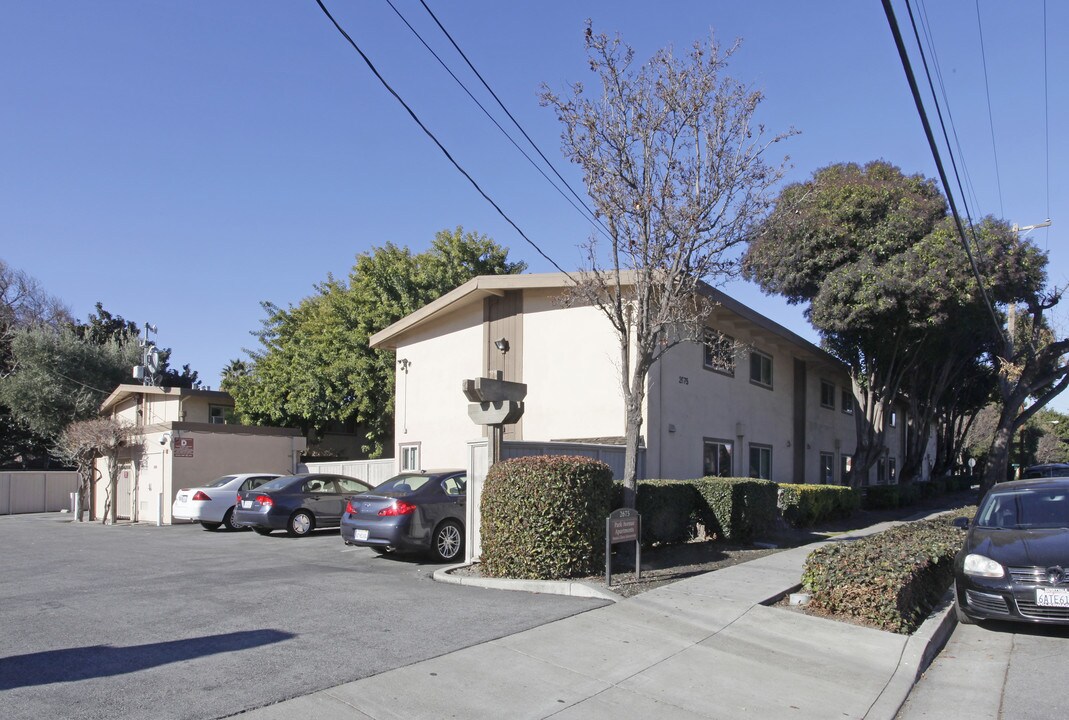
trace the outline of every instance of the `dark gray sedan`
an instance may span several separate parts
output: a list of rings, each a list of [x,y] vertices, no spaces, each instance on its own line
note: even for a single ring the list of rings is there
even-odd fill
[[[371,485],[367,482],[347,476],[324,474],[305,474],[280,477],[251,490],[243,490],[237,493],[233,521],[235,525],[252,527],[256,532],[266,535],[275,530],[285,530],[292,537],[304,536],[316,528],[337,527],[348,499],[352,494],[370,491]]]
[[[403,473],[390,479],[373,490],[353,497],[349,500],[341,519],[341,535],[345,544],[368,547],[382,554],[392,550],[429,552],[437,561],[448,562],[463,558],[465,531],[466,473],[462,470]]]
[[[955,522],[969,529],[964,546],[955,561],[955,584],[956,606],[959,621],[988,620],[1006,620],[1023,622],[1069,624],[1069,477],[1022,480],[997,484],[984,497],[972,522],[962,518]]]

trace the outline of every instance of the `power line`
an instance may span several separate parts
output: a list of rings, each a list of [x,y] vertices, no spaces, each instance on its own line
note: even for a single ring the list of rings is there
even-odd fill
[[[989,311],[995,327],[1001,338],[1003,333],[1002,325],[988,296],[976,263],[969,246],[963,226],[947,180],[946,174],[941,158],[919,90],[898,24],[890,0],[882,0],[882,2],[911,91],[916,106],[940,177],[947,194],[948,199],[962,245],[969,260],[971,268],[984,302]],[[909,5],[907,0],[907,10]]]
[[[981,54],[984,77],[992,147],[994,157],[996,180],[1000,206],[1000,216],[1004,216],[1004,211],[999,167],[991,103],[989,78],[986,60],[986,55],[980,11],[979,0],[975,4],[980,43]]]
[[[385,0],[389,6],[425,48],[432,55],[468,96],[497,128],[557,192],[578,212],[608,238],[609,237],[595,216],[587,217],[586,213],[590,213],[590,209],[583,205],[583,209],[559,187],[516,141],[501,125],[485,107],[472,93],[463,82],[408,21],[391,0]]]
[[[1049,117],[1048,60],[1047,53],[1048,49],[1047,28],[1047,2],[1044,0],[1043,5],[1043,51],[1044,109],[1045,153],[1046,159],[1045,175],[1046,205],[1046,217],[1050,219],[1050,166]],[[1049,239],[1049,228],[1045,232],[1045,241]]]
[[[609,236],[608,230],[594,212],[559,173],[553,164],[539,148],[474,66],[453,38],[434,14],[424,0],[420,0],[421,4],[430,16],[438,26],[486,89],[539,155],[572,194],[586,209],[595,220],[607,237]]]
[[[420,128],[435,144],[452,164],[472,185],[477,191],[517,232],[520,236],[557,270],[573,281],[574,279],[525,234],[519,227],[478,184],[472,177],[453,157],[445,147],[420,119],[412,109],[382,76],[368,57],[336,20],[325,6],[322,0],[316,0],[318,5],[337,30],[348,42],[358,54],[374,75],[392,96],[398,101]]]

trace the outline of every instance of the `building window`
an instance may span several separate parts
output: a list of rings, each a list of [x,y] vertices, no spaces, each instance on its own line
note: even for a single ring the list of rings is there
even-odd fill
[[[893,408],[890,412],[889,421],[889,426],[893,428],[897,427],[897,413]]]
[[[421,470],[420,457],[420,446],[418,444],[400,445],[401,471],[417,471]]]
[[[728,375],[733,377],[735,372],[735,339],[716,330],[706,330],[703,346],[703,365],[705,369]]]
[[[209,405],[209,417],[208,422],[211,424],[228,424],[228,418],[233,414],[233,408],[227,406]]]
[[[884,459],[882,459],[877,462],[877,476],[876,485],[883,485],[887,483],[886,474],[886,463]]]
[[[888,483],[892,484],[897,484],[897,467],[895,458],[888,458],[887,462]]]
[[[820,385],[820,398],[821,406],[827,408],[834,410],[835,406],[835,385],[825,380],[821,380]]]
[[[840,481],[842,485],[847,486],[852,485],[853,463],[852,456],[844,454],[840,458]]]
[[[765,446],[750,444],[750,467],[749,476],[754,478],[771,480],[772,449],[770,446]]]
[[[732,456],[732,443],[727,441],[705,440],[703,458],[703,476],[708,477],[733,477]]]
[[[843,413],[852,415],[854,411],[854,399],[851,390],[843,388],[841,396],[841,405]]]
[[[820,452],[820,483],[829,485],[834,484],[834,454],[829,452]]]
[[[772,357],[756,350],[751,352],[750,357],[750,381],[755,384],[771,389],[773,384],[772,365]]]

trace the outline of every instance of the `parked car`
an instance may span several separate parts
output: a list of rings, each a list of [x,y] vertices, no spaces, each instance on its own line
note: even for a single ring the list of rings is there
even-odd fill
[[[372,548],[376,552],[385,553],[391,550],[429,552],[437,561],[448,562],[463,557],[465,534],[466,473],[461,469],[422,472],[406,472],[391,478],[371,491],[350,498],[341,519],[341,536],[345,544]]]
[[[1049,463],[1029,466],[1022,472],[1021,479],[1043,478],[1050,477],[1069,477],[1069,464],[1065,463]]]
[[[267,482],[281,476],[275,473],[228,474],[200,487],[179,489],[172,507],[172,517],[177,519],[198,522],[207,530],[213,531],[222,526],[229,530],[238,529],[233,520],[236,493],[240,490],[249,490],[257,488]]]
[[[955,595],[958,618],[961,622],[992,619],[1037,623],[1069,624],[1069,550],[1069,478],[1043,478],[1007,482],[996,485],[985,495],[972,522],[962,517],[954,522],[969,529],[963,548],[955,560]]]
[[[233,522],[237,525],[251,527],[258,533],[265,535],[282,528],[292,537],[304,536],[316,528],[337,527],[349,496],[371,490],[372,486],[367,482],[347,476],[327,474],[303,474],[279,477],[253,490],[242,490],[237,493]]]

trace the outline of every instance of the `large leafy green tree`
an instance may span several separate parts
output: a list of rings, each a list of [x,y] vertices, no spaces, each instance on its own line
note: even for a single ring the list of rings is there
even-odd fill
[[[476,276],[522,272],[526,265],[507,261],[507,251],[485,236],[457,229],[438,232],[429,250],[418,254],[390,243],[359,255],[347,281],[330,277],[315,288],[316,293],[285,309],[267,301],[262,304],[267,315],[256,334],[261,346],[249,351],[250,361],[233,360],[225,371],[222,385],[235,399],[237,415],[243,422],[301,427],[313,442],[335,423],[355,423],[363,435],[363,452],[377,458],[392,449],[395,359],[391,351],[372,350],[368,345],[371,335]]]
[[[986,299],[977,286],[969,260],[958,243],[943,197],[933,182],[918,175],[907,176],[891,164],[879,161],[865,165],[837,164],[817,171],[811,180],[786,186],[769,218],[748,249],[744,262],[746,271],[767,292],[782,294],[791,303],[806,304],[805,312],[828,350],[844,362],[850,372],[856,404],[857,446],[855,452],[856,482],[863,482],[885,447],[884,430],[891,405],[905,396],[913,405],[914,441],[909,473],[919,470],[918,454],[942,405],[953,406],[951,392],[999,334],[991,303],[1007,303],[1042,285],[1044,257],[1029,243],[1020,241],[1005,223],[987,219],[970,230],[976,240],[973,258],[985,282]]]

